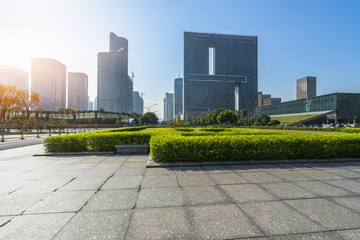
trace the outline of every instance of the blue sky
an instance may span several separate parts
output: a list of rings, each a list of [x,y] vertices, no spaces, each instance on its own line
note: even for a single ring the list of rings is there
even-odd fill
[[[129,72],[135,73],[134,89],[145,93],[145,106],[157,103],[152,109],[162,118],[164,92],[173,92],[173,79],[182,74],[183,64],[183,32],[188,31],[246,35],[258,35],[258,68],[259,90],[281,98],[286,101],[295,99],[295,79],[305,76],[317,76],[317,95],[338,92],[360,92],[360,1],[310,0],[225,0],[221,1],[187,0],[180,1],[172,0],[134,0],[130,1],[113,0],[31,0],[0,0],[0,64],[11,64],[30,71],[30,60],[34,57],[48,57],[57,59],[66,65],[68,71],[83,72],[89,75],[89,93],[92,99],[96,96],[97,70],[97,52],[108,51],[109,45],[109,33],[113,32],[129,40]]]

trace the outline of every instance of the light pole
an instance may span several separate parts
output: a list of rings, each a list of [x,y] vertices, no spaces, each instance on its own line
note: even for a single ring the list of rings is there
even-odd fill
[[[259,103],[255,102],[254,102],[254,127],[256,124],[256,105]]]
[[[143,107],[148,110],[146,111],[149,112],[150,112],[151,107],[157,105],[157,103],[156,103],[154,104],[153,104],[148,107]]]

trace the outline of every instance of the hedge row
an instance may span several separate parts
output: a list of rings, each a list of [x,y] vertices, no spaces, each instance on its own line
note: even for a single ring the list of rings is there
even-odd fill
[[[175,135],[159,136],[152,137],[150,141],[150,151],[153,159],[160,162],[173,161],[222,161],[260,159],[297,159],[355,157],[360,157],[360,139],[357,135],[343,134],[338,135],[320,134],[313,135],[305,134],[289,134],[287,135],[270,135],[244,136],[207,136],[187,137]]]
[[[360,133],[360,129],[358,128],[332,128],[312,127],[305,127],[285,126],[239,126],[239,128],[258,129],[266,129],[285,130],[291,130],[308,131],[312,131],[331,132],[336,132],[355,133]]]

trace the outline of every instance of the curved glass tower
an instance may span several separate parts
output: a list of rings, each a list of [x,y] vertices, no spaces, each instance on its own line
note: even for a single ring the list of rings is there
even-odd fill
[[[102,108],[106,111],[117,112],[132,112],[132,101],[133,97],[132,93],[133,87],[132,79],[128,75],[128,40],[124,38],[116,36],[114,33],[110,33],[110,52],[104,52],[98,53],[98,103],[98,109]]]

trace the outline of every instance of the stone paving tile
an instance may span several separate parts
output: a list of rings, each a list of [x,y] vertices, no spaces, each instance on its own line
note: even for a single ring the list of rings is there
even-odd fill
[[[230,203],[231,201],[222,191],[219,187],[215,186],[195,186],[193,187],[182,187],[181,190],[182,194],[183,194],[186,205],[191,205],[210,204]]]
[[[121,167],[115,172],[114,176],[117,177],[134,176],[143,176],[145,172],[145,168],[125,168]]]
[[[197,174],[201,174],[201,173],[203,174],[209,172],[205,170],[204,170],[200,167],[192,166],[194,167],[180,167],[180,169],[178,169],[174,172],[178,175],[186,175]]]
[[[344,169],[336,168],[337,169],[331,168],[333,169],[328,169],[322,170],[328,173],[340,176],[344,178],[360,178],[360,172],[349,171]]]
[[[146,162],[125,162],[122,166],[122,167],[127,168],[133,168],[146,167]]]
[[[114,174],[116,170],[117,169],[105,168],[99,168],[95,167],[83,172],[82,174],[77,177],[80,178],[107,178]]]
[[[77,178],[75,179],[59,189],[59,191],[81,191],[98,190],[100,186],[104,183],[104,178]]]
[[[86,171],[82,169],[71,170],[73,169],[65,169],[67,170],[63,170],[57,171],[52,174],[46,176],[46,179],[51,179],[64,178],[68,178],[73,179],[71,178],[76,178]]]
[[[114,189],[133,188],[139,188],[142,182],[143,178],[143,176],[139,176],[121,177],[115,177],[113,176],[105,182],[105,184],[100,188],[103,189]]]
[[[138,189],[122,189],[120,190],[102,190],[96,193],[89,201],[82,210],[85,211],[108,210],[113,210],[130,209],[134,207],[136,199],[138,195]]]
[[[88,163],[80,162],[78,163],[72,164],[67,167],[66,170],[88,170],[96,166],[97,164],[98,166],[98,162],[94,163]]]
[[[324,182],[318,181],[310,181],[308,182],[296,182],[295,184],[309,191],[314,193],[319,196],[325,197],[344,196],[351,194],[353,194],[352,193],[348,191],[341,188],[336,187],[328,184]]]
[[[321,231],[325,229],[306,217],[287,206],[281,202],[259,202],[257,203],[249,203],[239,204],[240,207],[255,223],[258,226],[268,235],[277,235],[299,233]]]
[[[169,175],[175,175],[175,171],[173,171],[177,169],[175,168],[148,168],[147,170],[146,168],[145,176],[152,176]]]
[[[270,240],[345,240],[345,238],[343,238],[343,236],[335,232],[321,232],[319,233],[309,233],[292,235],[274,236],[269,237]]]
[[[14,217],[8,216],[3,216],[5,217],[0,217],[0,226],[4,225],[6,223]]]
[[[290,199],[309,198],[316,197],[316,195],[300,187],[299,187],[293,183],[289,182],[279,182],[277,183],[266,183],[260,184],[260,185],[272,194],[276,196],[279,199]]]
[[[174,208],[167,208],[139,209],[135,209],[129,226],[127,234],[126,239],[181,239],[196,239],[196,237],[188,218],[185,209],[180,207]]]
[[[289,200],[285,202],[294,208],[314,221],[318,222],[325,228],[334,230],[339,229],[360,228],[360,214],[356,213],[338,205],[331,202],[325,199],[307,199],[305,200]]]
[[[201,166],[200,168],[208,173],[213,174],[219,173],[217,174],[230,173],[232,171],[229,167],[225,166],[221,166],[221,165],[219,166]]]
[[[357,229],[353,230],[348,230],[340,231],[336,232],[339,233],[342,237],[343,235],[344,239],[348,239],[355,240],[360,239],[360,229]]]
[[[188,207],[190,218],[192,222],[198,239],[223,239],[238,238],[259,236],[263,236],[263,234],[251,221],[236,205],[230,204],[225,205],[221,205],[199,206]]]
[[[153,187],[178,187],[178,183],[175,175],[164,175],[160,176],[145,176],[141,185],[142,188]]]
[[[239,203],[257,201],[266,201],[275,200],[275,197],[270,194],[256,185],[254,184],[240,184],[238,185],[219,185],[219,187],[223,189],[229,197],[230,197],[235,201]]]
[[[335,181],[326,181],[326,183],[337,186],[338,187],[351,191],[357,194],[360,194],[360,186],[359,182],[352,180],[337,180]]]
[[[239,175],[250,183],[256,183],[273,182],[277,182],[284,181],[281,179],[276,177],[265,172],[244,172],[242,173],[238,173]]]
[[[177,178],[180,186],[193,186],[210,185],[216,185],[216,183],[212,180],[208,174],[204,174],[198,173],[200,174],[190,175],[177,175]]]
[[[28,179],[33,180],[46,178],[51,175],[56,173],[56,171],[46,171],[33,170],[26,172],[18,175],[17,174],[16,179]]]
[[[170,207],[183,206],[184,204],[183,198],[179,187],[174,187],[176,188],[142,188],[139,193],[136,204],[136,208],[140,208],[161,207]]]
[[[233,173],[229,172],[231,173],[225,173],[221,174],[219,173],[214,174],[212,173],[208,175],[218,184],[232,184],[243,183],[247,183],[247,181],[245,179],[234,173]]]
[[[107,211],[85,212],[81,212],[75,215],[65,226],[58,234],[53,240],[58,240],[62,239],[67,240],[74,239],[72,240],[87,239],[102,239],[106,240],[111,239],[125,239],[125,235],[130,219],[132,210],[120,210],[116,211]]]
[[[0,194],[7,194],[12,192],[28,184],[33,182],[35,180],[24,180],[10,179],[6,178],[2,180],[0,180],[1,184],[0,190]]]
[[[57,178],[55,179],[42,179],[31,182],[33,183],[28,184],[15,192],[19,193],[50,193],[54,191],[55,190],[60,188],[66,184],[71,181],[71,178]]]
[[[287,170],[283,170],[281,171],[275,171],[269,172],[270,174],[282,179],[286,181],[308,181],[313,180],[313,179],[306,176],[302,174],[297,171]]]
[[[316,180],[332,180],[339,179],[343,179],[345,178],[332,174],[319,170],[312,169],[310,170],[305,170],[297,171],[300,173],[306,176]]]
[[[74,213],[58,213],[56,214],[46,214],[28,215],[18,216],[12,219],[11,222],[0,228],[0,239],[14,239],[19,240],[40,239],[38,240],[47,239],[52,239],[61,228],[73,217]]]
[[[350,209],[356,212],[359,212],[360,214],[360,196],[355,196],[357,197],[346,197],[332,198],[333,201],[340,205]]]
[[[1,198],[0,199],[0,215],[17,215],[21,213],[31,207],[31,206],[39,201],[45,197],[46,197],[46,194],[42,193],[12,193],[14,194],[7,195]]]
[[[24,214],[41,213],[69,212],[79,211],[95,192],[96,191],[74,191],[64,192],[58,191],[46,197],[41,201],[38,202],[28,209],[26,210]]]

